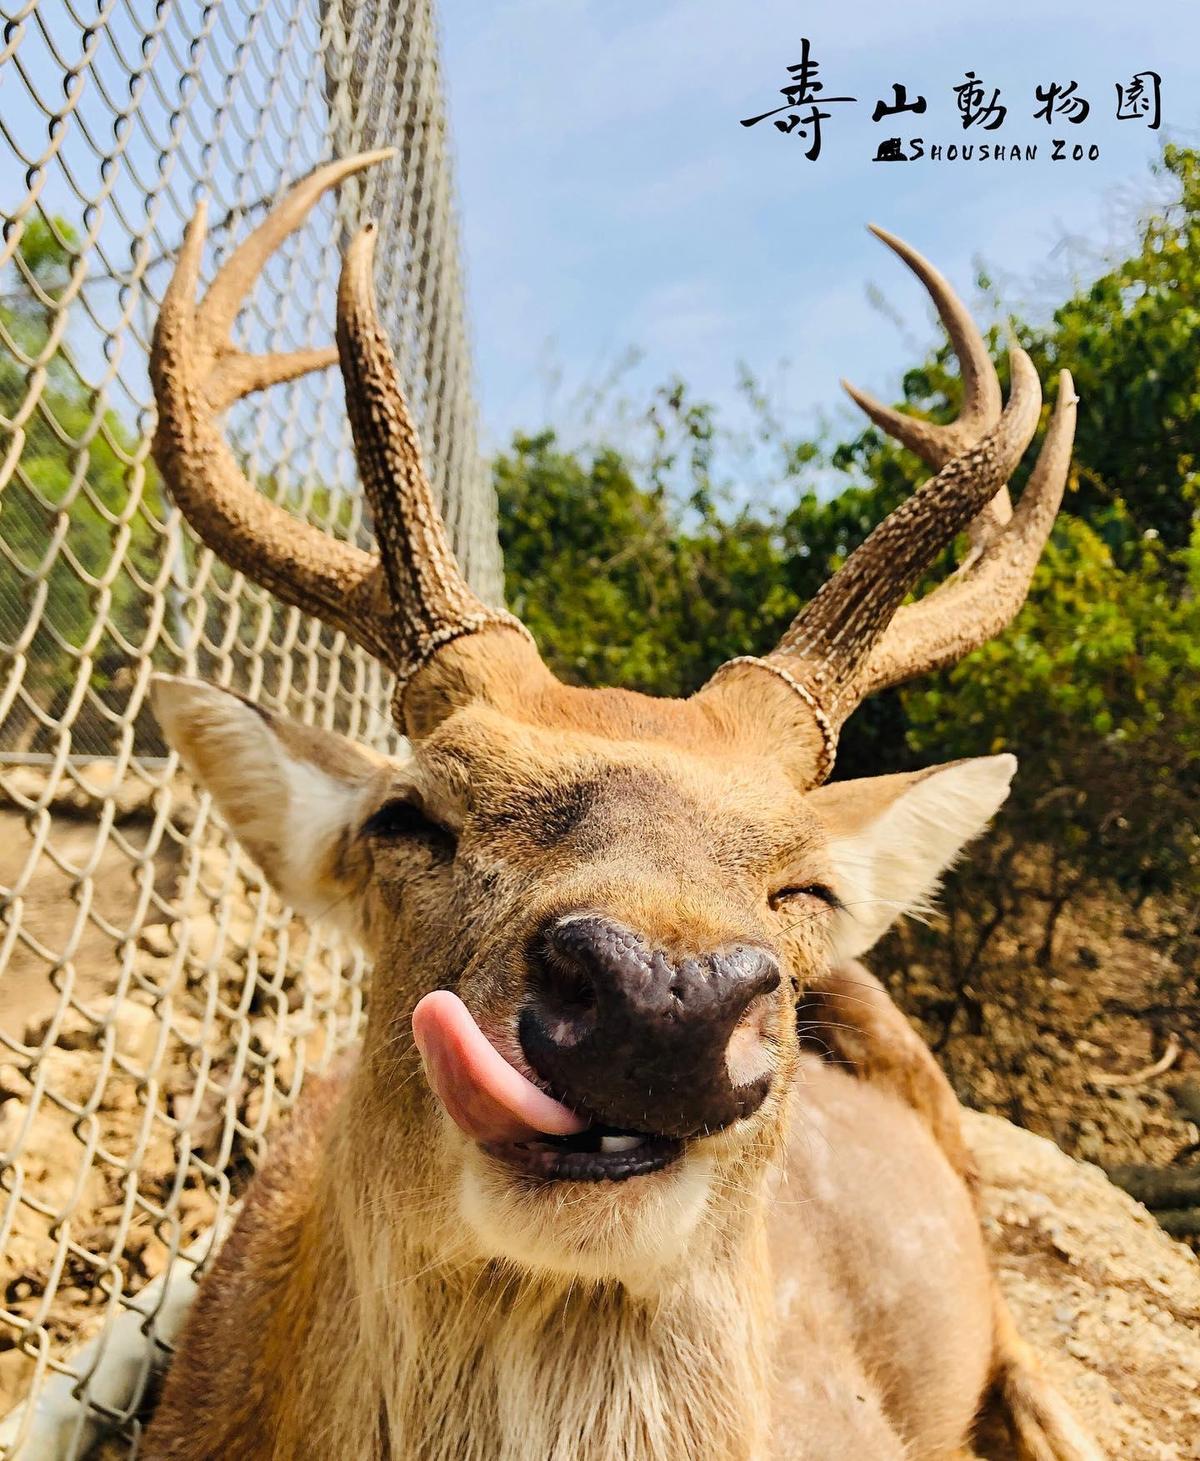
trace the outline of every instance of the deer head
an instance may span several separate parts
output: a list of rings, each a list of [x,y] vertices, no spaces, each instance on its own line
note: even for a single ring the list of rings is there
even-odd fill
[[[795,1001],[831,964],[867,949],[898,914],[926,903],[942,870],[1002,803],[1016,763],[1004,755],[873,780],[827,785],[841,723],[871,691],[956,659],[1000,630],[1019,609],[1063,493],[1073,429],[1075,397],[1066,371],[1038,463],[1014,512],[1005,485],[1038,425],[1041,388],[1026,354],[1014,349],[1007,407],[980,335],[942,277],[904,243],[879,233],[927,285],[961,359],[965,404],[954,424],[935,428],[853,393],[877,422],[924,458],[936,473],[872,533],[765,656],[733,659],[687,701],[565,686],[550,673],[521,623],[473,595],[450,552],[373,296],[371,226],[348,247],[337,302],[337,346],[362,482],[374,521],[379,555],[325,537],[252,489],[221,436],[216,419],[239,396],[333,362],[330,350],[251,358],[228,340],[238,306],[268,256],[328,187],[376,159],[375,153],[323,167],[301,182],[225,264],[197,306],[204,214],[192,221],[158,321],[150,364],[160,413],[154,454],[175,501],[212,551],[284,600],[334,625],[393,670],[402,753],[388,758],[285,720],[202,682],[160,677],[154,701],[166,733],[283,897],[303,912],[334,911],[375,960],[371,1009],[350,1122],[368,1163],[394,1172],[402,1189],[438,1195],[422,1209],[429,1242],[558,1273],[624,1277],[664,1271],[696,1238],[734,1224],[783,1139],[800,1045]],[[904,598],[939,551],[969,527],[973,547],[956,574],[915,604]]]

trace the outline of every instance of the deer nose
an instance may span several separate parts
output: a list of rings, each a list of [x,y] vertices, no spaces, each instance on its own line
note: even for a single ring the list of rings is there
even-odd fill
[[[759,1108],[771,1085],[771,1058],[763,1038],[780,980],[779,966],[770,951],[752,944],[738,944],[675,961],[627,927],[597,915],[575,913],[550,922],[533,943],[528,1000],[519,1017],[519,1035],[526,1057],[558,1098],[612,1126],[685,1138],[719,1129]]]

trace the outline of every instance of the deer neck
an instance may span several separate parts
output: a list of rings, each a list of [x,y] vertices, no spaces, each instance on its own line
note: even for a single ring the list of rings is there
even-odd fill
[[[322,1334],[306,1388],[323,1394],[322,1428],[344,1447],[337,1454],[517,1461],[533,1456],[575,1461],[679,1461],[701,1455],[748,1459],[764,1453],[771,1294],[764,1202],[743,1204],[705,1232],[703,1260],[694,1255],[651,1287],[519,1273],[473,1256],[431,1250],[428,1209],[397,1199],[395,1179],[350,1122],[341,1127],[314,1199],[311,1228],[320,1234],[332,1280],[323,1286],[329,1315],[309,1329]]]

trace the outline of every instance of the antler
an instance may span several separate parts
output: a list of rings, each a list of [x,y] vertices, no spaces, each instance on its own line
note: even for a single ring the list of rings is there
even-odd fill
[[[337,341],[360,477],[371,507],[394,621],[404,638],[393,645],[392,664],[402,682],[408,680],[432,653],[454,639],[491,625],[514,629],[532,643],[528,630],[512,614],[486,606],[467,585],[454,558],[421,458],[419,440],[407,408],[392,353],[377,312],[372,271],[376,230],[368,223],[347,249],[338,290]]]
[[[822,734],[823,752],[813,778],[820,782],[831,771],[840,726],[861,700],[874,691],[957,660],[1002,630],[1020,609],[1061,500],[1070,460],[1076,400],[1070,373],[1061,371],[1057,406],[1034,471],[1014,514],[1006,484],[1034,434],[1040,412],[1041,388],[1031,362],[1020,348],[1011,350],[1011,396],[1002,413],[1000,385],[979,332],[944,278],[919,254],[881,229],[874,230],[920,277],[934,301],[960,361],[964,388],[964,405],[956,421],[942,427],[903,415],[847,385],[849,392],[875,422],[939,471],[881,523],[799,614],[774,650],[764,657],[740,657],[721,667],[714,679],[739,665],[768,670],[801,698]],[[965,527],[971,530],[972,549],[953,576],[916,603],[902,607],[902,600],[943,548]]]
[[[198,306],[195,301],[206,228],[203,203],[188,226],[176,270],[164,296],[151,349],[150,368],[159,414],[153,454],[173,499],[206,545],[219,557],[290,604],[335,626],[394,670],[402,684],[443,644],[486,626],[527,630],[512,616],[483,604],[465,583],[446,539],[393,357],[378,318],[372,280],[374,225],[367,225],[347,250],[338,293],[338,346],[253,356],[234,346],[228,335],[243,300],[277,246],[302,223],[322,192],[393,152],[387,148],[322,166],[294,186],[221,268]],[[323,533],[259,494],[243,474],[217,426],[217,418],[236,400],[259,389],[326,367],[340,359],[360,470],[381,549],[378,556]]]
[[[395,670],[402,686],[447,643],[486,628],[506,628],[531,638],[516,618],[484,604],[465,583],[447,542],[392,355],[376,311],[372,279],[374,226],[365,227],[347,251],[338,292],[337,348],[252,356],[234,347],[228,335],[241,303],[276,246],[300,225],[321,193],[347,176],[390,154],[381,150],[327,165],[297,184],[221,268],[200,305],[194,303],[204,239],[203,206],[191,223],[155,329],[150,365],[160,415],[154,454],[171,494],[204,542],[220,557],[288,602],[340,629]],[[920,255],[881,230],[874,231],[917,272],[934,299],[961,363],[965,401],[957,421],[940,427],[901,414],[848,387],[873,420],[919,454],[937,473],[882,523],[809,603],[768,656],[730,660],[713,680],[737,668],[767,671],[803,702],[824,743],[813,780],[830,772],[840,726],[858,702],[874,690],[954,661],[1001,630],[1019,610],[1058,508],[1069,464],[1076,401],[1070,375],[1062,371],[1058,402],[1035,470],[1014,514],[1005,485],[1036,430],[1042,393],[1031,362],[1019,348],[1011,352],[1012,396],[1002,412],[999,383],[979,332],[945,280]],[[328,365],[340,359],[360,470],[376,526],[379,556],[331,538],[254,491],[215,424],[230,404],[246,394]],[[943,547],[969,526],[972,551],[951,578],[913,605],[901,601]],[[482,659],[466,652],[434,695],[448,705],[478,690]],[[539,661],[524,650],[520,662],[526,676]],[[414,731],[437,710],[412,714]]]

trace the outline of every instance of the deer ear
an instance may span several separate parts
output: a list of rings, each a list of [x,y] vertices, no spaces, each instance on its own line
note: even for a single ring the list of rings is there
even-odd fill
[[[835,915],[833,963],[864,954],[902,914],[928,912],[942,875],[969,841],[980,834],[1005,800],[1017,764],[1014,756],[1006,754],[954,762],[918,772],[830,784],[811,793],[808,801],[828,829],[834,888],[845,906]]]
[[[197,783],[212,796],[225,821],[285,901],[300,912],[319,918],[336,911],[335,922],[357,935],[357,899],[348,898],[365,873],[353,856],[354,834],[370,808],[372,790],[389,761],[333,733],[308,727],[260,709],[233,693],[194,679],[155,675],[150,700],[165,736]]]

